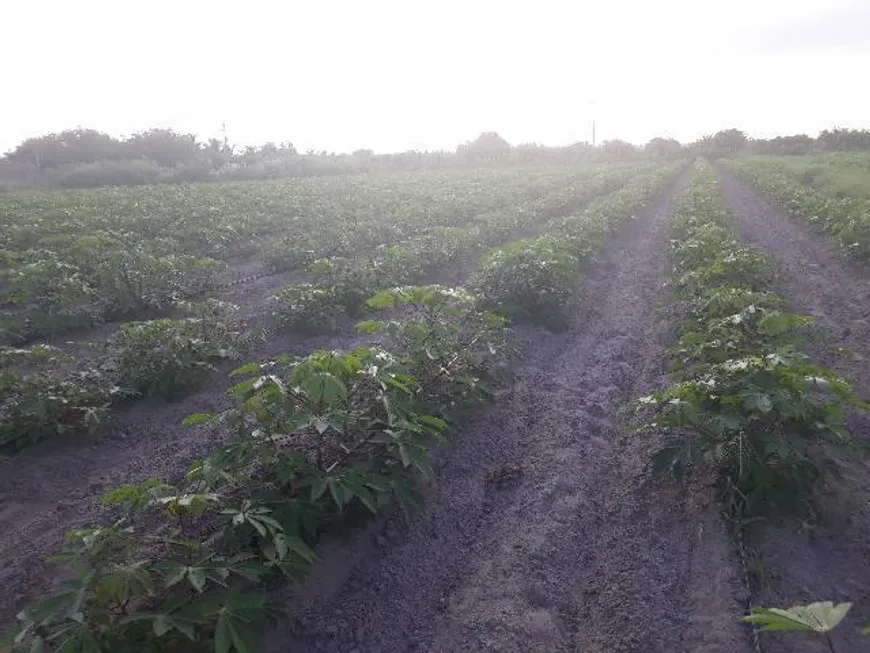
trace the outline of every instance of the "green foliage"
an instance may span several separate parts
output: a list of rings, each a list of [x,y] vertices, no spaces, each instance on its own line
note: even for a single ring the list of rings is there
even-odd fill
[[[485,257],[474,274],[472,285],[479,296],[482,308],[493,310],[517,322],[540,322],[556,326],[562,325],[564,318],[563,310],[579,279],[578,260],[549,236],[533,240],[519,241],[492,251]]]
[[[707,365],[662,392],[640,399],[642,404],[656,409],[647,427],[685,433],[656,455],[653,466],[656,472],[668,471],[679,476],[702,467],[711,467],[718,472],[725,505],[737,516],[756,515],[771,506],[791,508],[835,471],[832,461],[818,452],[818,444],[826,440],[841,444],[850,441],[845,426],[845,410],[856,402],[851,388],[845,380],[820,367],[807,363],[802,356],[786,349],[762,356],[753,356]]]
[[[54,435],[64,435],[88,430],[98,423],[112,401],[120,392],[113,379],[99,369],[88,367],[77,370],[71,366],[70,359],[54,348],[41,345],[25,349],[0,348],[0,445],[24,446]]]
[[[115,489],[103,497],[116,520],[73,532],[60,561],[70,580],[52,595],[21,613],[14,650],[47,649],[133,651],[248,651],[272,610],[257,587],[278,574],[300,583],[314,558],[312,548],[321,532],[392,510],[411,516],[421,507],[420,483],[433,475],[432,456],[446,438],[448,422],[486,396],[511,350],[503,318],[478,308],[478,297],[458,289],[404,286],[459,262],[482,246],[570,211],[642,171],[652,177],[612,203],[600,205],[588,227],[572,226],[571,249],[556,252],[567,261],[593,253],[598,240],[678,172],[676,165],[663,170],[650,167],[448,174],[371,180],[345,179],[203,189],[149,189],[4,199],[2,216],[33,216],[30,221],[0,219],[3,269],[17,269],[28,262],[25,251],[53,251],[59,263],[73,265],[98,298],[99,316],[157,311],[209,288],[221,266],[203,260],[204,275],[197,277],[196,260],[254,251],[279,235],[303,253],[289,267],[313,261],[313,284],[295,288],[276,301],[296,306],[286,319],[321,324],[310,316],[336,305],[349,313],[382,310],[384,319],[361,324],[388,345],[245,365],[233,372],[232,408],[216,415],[192,414],[184,423],[203,428],[230,428],[231,434],[220,449],[194,465],[178,485],[157,478]],[[112,339],[96,368],[116,385],[140,393],[176,394],[247,343],[229,307],[211,304],[190,318],[129,323]]]
[[[335,326],[335,321],[338,316],[344,313],[345,307],[339,304],[335,297],[335,293],[329,288],[306,283],[287,286],[279,291],[272,299],[279,325],[283,328],[287,328],[305,333],[316,333],[333,330]]]
[[[753,517],[774,506],[796,508],[837,471],[835,464],[825,455],[822,443],[851,444],[844,419],[851,408],[867,409],[846,380],[830,370],[810,362],[799,350],[810,334],[812,318],[784,312],[784,301],[768,290],[772,278],[770,262],[759,252],[741,247],[733,235],[733,226],[721,203],[721,196],[709,164],[698,164],[691,184],[679,199],[672,225],[671,257],[674,268],[670,284],[676,301],[679,342],[669,350],[674,384],[637,402],[643,430],[667,431],[672,439],[653,459],[654,472],[680,476],[703,469],[714,470],[723,501],[731,514],[739,519]]]
[[[830,234],[846,257],[866,263],[870,261],[870,200],[866,193],[870,173],[864,165],[851,166],[846,154],[837,157],[790,160],[785,158],[759,157],[730,162],[729,167],[783,207],[789,213]],[[850,177],[851,184],[845,184]]]
[[[238,357],[243,343],[240,327],[232,315],[236,307],[226,304],[212,305],[213,313],[182,319],[161,319],[149,321],[124,323],[106,345],[106,356],[102,365],[116,372],[118,385],[134,394],[151,395],[158,394],[170,398],[198,383],[208,373],[215,370],[214,364],[219,361]]]
[[[808,632],[822,635],[831,653],[837,653],[830,634],[842,621],[852,607],[852,603],[845,603],[835,604],[829,601],[811,603],[807,605],[796,605],[787,609],[754,607],[750,615],[743,617],[740,621],[758,626],[762,632],[780,631],[785,632]],[[864,636],[870,634],[870,628],[861,631]]]
[[[463,291],[420,286],[381,293],[370,301],[373,307],[414,310],[407,320],[367,324],[370,329],[382,331],[400,346],[399,354],[373,346],[346,352],[317,351],[304,358],[286,358],[266,364],[251,363],[234,370],[231,393],[237,406],[217,415],[191,415],[187,425],[227,424],[235,434],[220,450],[193,465],[179,488],[155,478],[115,489],[102,499],[125,513],[117,522],[72,532],[68,549],[58,561],[77,572],[56,593],[19,614],[20,627],[11,634],[14,650],[39,650],[39,646],[66,646],[68,650],[157,651],[254,651],[260,625],[275,613],[261,595],[251,592],[257,584],[278,573],[300,583],[314,556],[311,548],[320,532],[341,523],[354,523],[393,508],[411,516],[423,504],[418,481],[433,477],[432,454],[445,441],[448,417],[465,404],[478,399],[480,378],[506,352],[504,323],[494,315],[474,313],[474,298]]]
[[[426,397],[432,412],[450,411],[464,404],[488,398],[487,383],[498,376],[502,359],[515,352],[509,341],[505,319],[493,313],[476,309],[477,299],[465,290],[434,286],[414,286],[381,291],[367,302],[375,309],[403,308],[402,318],[386,321],[367,321],[358,325],[363,332],[380,332],[388,335],[394,347],[403,353],[405,362],[421,382],[422,390],[418,397]]]
[[[743,617],[741,621],[758,625],[764,632],[775,631],[827,633],[837,627],[852,607],[852,603],[841,603],[836,605],[829,601],[803,605],[797,605],[788,609],[770,608],[755,608],[749,616]]]

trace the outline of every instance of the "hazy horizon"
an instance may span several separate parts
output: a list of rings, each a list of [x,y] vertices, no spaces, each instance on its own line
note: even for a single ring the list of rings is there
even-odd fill
[[[736,1],[716,10],[685,0],[667,0],[654,6],[633,0],[578,3],[540,2],[530,11],[491,2],[410,5],[392,0],[368,3],[328,2],[299,6],[253,0],[238,7],[194,0],[179,6],[160,0],[136,10],[101,0],[87,0],[74,6],[50,0],[7,8],[11,30],[0,43],[0,53],[10,64],[5,87],[14,100],[0,105],[0,154],[29,137],[81,126],[120,136],[155,127],[168,127],[203,138],[216,137],[225,121],[230,142],[240,145],[292,141],[298,148],[345,152],[365,147],[380,152],[451,149],[485,131],[496,131],[513,144],[529,142],[557,145],[590,140],[593,112],[599,141],[617,138],[641,144],[659,135],[689,142],[704,134],[735,126],[755,137],[817,132],[830,127],[870,127],[870,93],[860,81],[870,65],[870,6],[853,0],[833,0],[824,6],[805,0]]]

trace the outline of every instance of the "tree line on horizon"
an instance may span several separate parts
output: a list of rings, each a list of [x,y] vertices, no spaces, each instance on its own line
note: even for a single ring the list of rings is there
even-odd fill
[[[360,149],[348,154],[310,150],[301,154],[291,142],[236,148],[219,139],[199,140],[194,136],[169,129],[151,129],[123,139],[92,129],[78,128],[27,139],[0,159],[0,191],[31,187],[72,188],[227,180],[263,179],[441,168],[535,164],[539,163],[570,164],[593,161],[626,161],[642,159],[672,160],[688,155],[704,155],[712,158],[733,156],[745,152],[780,155],[799,155],[817,152],[852,150],[870,150],[870,131],[840,128],[822,131],[816,139],[804,134],[766,139],[751,139],[741,130],[729,129],[705,136],[692,143],[684,144],[670,138],[654,138],[642,147],[616,138],[597,145],[581,142],[565,146],[547,146],[531,143],[512,145],[495,132],[482,133],[477,139],[459,145],[455,151],[411,151],[389,154],[375,154],[372,150]]]

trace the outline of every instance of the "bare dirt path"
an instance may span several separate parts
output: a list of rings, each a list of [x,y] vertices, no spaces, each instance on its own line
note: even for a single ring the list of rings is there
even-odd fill
[[[617,411],[624,402],[651,388],[660,377],[665,358],[653,311],[665,270],[666,232],[675,190],[628,228],[591,267],[581,287],[571,329],[556,336],[537,329],[525,331],[525,350],[513,388],[463,428],[438,468],[438,483],[425,510],[407,529],[388,528],[327,551],[309,589],[300,595],[287,594],[288,612],[294,616],[266,638],[268,652],[421,653],[515,652],[519,653],[690,651],[737,653],[750,650],[747,634],[737,623],[745,598],[732,545],[714,506],[687,503],[685,490],[652,482],[647,471],[654,438],[640,438],[620,433]]]
[[[844,488],[821,502],[819,519],[808,525],[791,518],[763,525],[750,532],[750,543],[758,552],[758,586],[754,598],[757,603],[779,606],[818,600],[851,601],[855,603],[850,616],[835,636],[843,651],[870,651],[870,640],[857,637],[857,630],[870,623],[870,462],[866,456],[848,454],[843,461],[845,468]],[[862,396],[870,399],[870,273],[856,268],[841,259],[826,235],[813,232],[806,224],[789,217],[755,191],[724,170],[719,173],[726,200],[738,222],[742,239],[772,255],[780,275],[778,291],[790,301],[793,311],[813,315],[830,344],[851,349],[857,356],[850,359],[819,351],[819,358],[851,379]],[[816,640],[798,635],[781,636],[763,635],[762,642],[764,653],[801,653],[821,650]],[[863,415],[850,420],[851,432],[866,443],[870,443],[870,419]]]

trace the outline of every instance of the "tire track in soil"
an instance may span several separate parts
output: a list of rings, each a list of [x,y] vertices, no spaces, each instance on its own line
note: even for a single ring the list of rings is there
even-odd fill
[[[265,637],[266,651],[366,653],[579,652],[696,651],[731,653],[750,650],[747,634],[737,623],[745,599],[734,549],[713,502],[689,506],[684,490],[651,482],[648,469],[656,437],[641,438],[620,433],[617,411],[624,402],[655,385],[665,364],[660,330],[652,316],[665,269],[667,226],[677,188],[654,209],[643,212],[590,268],[581,286],[571,330],[555,335],[534,328],[521,331],[526,347],[513,387],[457,433],[452,448],[439,462],[437,482],[426,508],[407,530],[388,525],[383,536],[375,529],[348,544],[330,547],[305,590],[284,590],[289,614],[296,616]]]
[[[807,526],[795,518],[769,521],[750,530],[747,539],[758,552],[766,580],[754,590],[754,603],[777,607],[822,600],[855,602],[849,616],[833,636],[839,650],[870,651],[867,638],[859,638],[856,632],[870,621],[870,460],[850,453],[839,456],[845,478],[839,492],[821,497],[818,520]],[[743,241],[767,252],[774,260],[779,276],[776,290],[789,300],[792,310],[813,316],[830,344],[852,350],[858,357],[853,359],[833,355],[820,348],[812,353],[817,359],[848,377],[864,398],[870,397],[870,274],[843,261],[827,234],[813,232],[808,225],[788,216],[728,171],[718,170],[725,199],[737,221]],[[820,641],[797,634],[761,634],[764,653],[809,653],[819,651]],[[850,418],[850,429],[858,438],[870,443],[870,419],[863,415]]]

